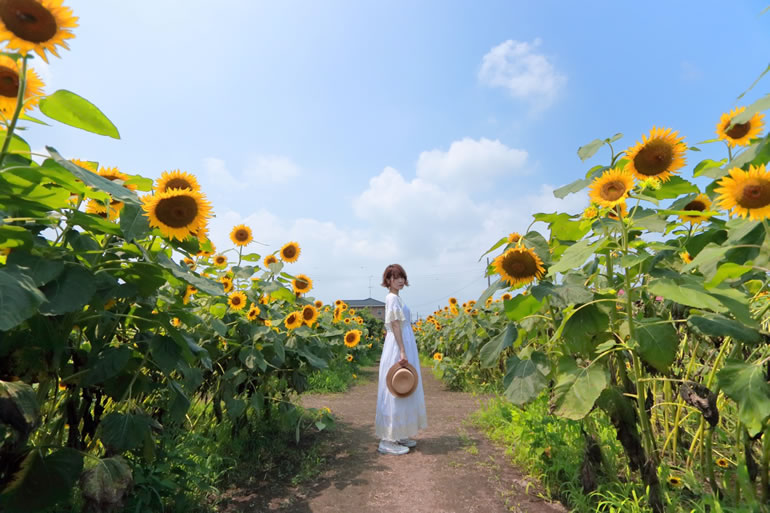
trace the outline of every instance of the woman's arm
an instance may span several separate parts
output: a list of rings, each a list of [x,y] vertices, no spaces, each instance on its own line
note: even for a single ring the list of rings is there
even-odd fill
[[[398,320],[392,320],[391,323],[391,329],[393,333],[400,350],[400,355],[401,361],[398,363],[404,362],[408,362],[405,350],[403,339],[402,326],[402,322]]]

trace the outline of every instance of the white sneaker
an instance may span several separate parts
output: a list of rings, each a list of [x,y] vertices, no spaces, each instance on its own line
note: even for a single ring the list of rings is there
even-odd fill
[[[405,454],[409,452],[409,448],[392,441],[385,440],[381,440],[378,448],[378,452],[385,454],[401,455]]]
[[[417,445],[417,441],[409,438],[403,438],[405,439],[401,439],[397,440],[397,443],[408,448],[412,448],[416,446]]]

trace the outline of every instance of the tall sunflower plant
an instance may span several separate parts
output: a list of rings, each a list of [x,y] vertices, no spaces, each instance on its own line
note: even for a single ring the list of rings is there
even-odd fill
[[[303,390],[310,372],[325,367],[344,331],[329,337],[329,328],[317,322],[318,307],[309,294],[313,281],[306,275],[284,273],[284,265],[298,261],[299,243],[289,242],[261,267],[260,255],[243,251],[254,240],[249,226],[237,225],[231,235],[237,258],[218,252],[206,234],[213,209],[193,175],[179,170],[165,172],[157,182],[98,162],[65,157],[49,146],[47,155],[34,155],[19,133],[23,123],[37,123],[33,108],[49,118],[100,135],[119,138],[118,130],[96,106],[66,89],[45,95],[45,86],[34,71],[34,59],[56,55],[74,36],[77,19],[61,0],[18,0],[0,3],[0,40],[6,47],[0,58],[0,138],[0,301],[0,510],[11,512],[39,512],[60,504],[76,504],[93,511],[122,509],[160,511],[190,487],[182,473],[163,475],[166,485],[155,490],[155,502],[143,504],[131,485],[138,466],[157,472],[169,467],[167,446],[176,436],[214,420],[232,423],[235,429],[258,425],[268,417],[293,411],[292,397]],[[293,312],[302,322],[289,328],[284,322]]]
[[[628,460],[628,474],[642,482],[653,512],[664,511],[664,497],[673,492],[659,477],[691,471],[698,479],[687,486],[733,504],[748,504],[760,509],[768,505],[770,456],[768,434],[770,414],[770,367],[768,277],[770,269],[770,169],[770,136],[763,136],[761,104],[729,112],[717,123],[717,140],[725,143],[727,157],[720,160],[705,159],[694,166],[690,179],[682,177],[689,149],[677,131],[656,127],[624,151],[616,152],[614,145],[622,136],[595,141],[577,150],[582,161],[592,157],[604,145],[610,150],[609,163],[591,168],[584,177],[555,191],[557,198],[589,188],[590,203],[582,214],[535,214],[533,221],[547,225],[547,238],[532,229],[500,239],[487,253],[499,252],[487,272],[500,278],[478,299],[481,304],[498,291],[521,292],[504,301],[505,329],[484,341],[477,355],[482,366],[504,365],[503,392],[510,401],[523,406],[545,392],[550,398],[553,414],[582,422],[587,438],[595,437],[598,409],[611,420]],[[476,349],[468,345],[460,358],[476,358]]]

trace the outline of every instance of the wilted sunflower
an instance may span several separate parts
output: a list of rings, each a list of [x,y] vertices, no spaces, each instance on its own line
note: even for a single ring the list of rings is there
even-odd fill
[[[314,303],[315,307],[318,309],[322,308],[324,305],[323,306],[323,301],[319,300],[316,300]]]
[[[590,187],[589,196],[594,203],[603,207],[612,207],[618,204],[623,203],[634,186],[634,179],[630,172],[615,168],[606,171],[599,177],[594,180]]]
[[[719,187],[714,190],[721,195],[716,199],[722,208],[733,214],[752,220],[762,220],[770,218],[770,174],[763,164],[759,166],[751,165],[748,171],[744,171],[736,167],[730,170],[729,175],[722,178],[718,183]]]
[[[292,285],[294,292],[300,294],[304,294],[308,292],[312,289],[313,283],[311,279],[307,276],[303,274],[299,274],[292,281]]]
[[[200,191],[200,186],[195,176],[186,172],[179,170],[175,170],[173,171],[164,171],[159,178],[155,187],[155,191],[158,193],[166,192],[171,189],[182,189],[194,191]]]
[[[683,137],[678,137],[678,132],[667,128],[659,128],[653,127],[649,134],[641,136],[643,140],[626,151],[626,158],[630,159],[625,169],[631,172],[640,180],[644,180],[654,176],[665,183],[672,174],[685,165],[685,159],[684,154],[687,148],[683,142]]]
[[[362,332],[359,330],[350,330],[345,333],[344,341],[344,345],[351,348],[357,346],[360,341]]]
[[[710,198],[704,194],[698,194],[695,198],[684,206],[681,210],[690,211],[698,211],[702,212],[710,209],[712,204]],[[697,224],[709,220],[708,216],[690,215],[680,215],[679,219],[684,222],[689,221],[693,224]]]
[[[296,242],[289,242],[282,247],[280,251],[280,257],[283,261],[287,262],[292,263],[297,261],[300,254],[301,250],[299,246]]]
[[[172,189],[166,192],[142,197],[143,207],[149,218],[149,225],[159,228],[163,236],[183,240],[190,236],[195,234],[204,229],[211,212],[210,204],[200,192],[186,190]]]
[[[730,464],[728,460],[725,458],[717,458],[714,463],[721,468],[729,468]]]
[[[70,8],[62,5],[62,0],[1,0],[0,5],[0,40],[5,41],[9,49],[17,50],[24,55],[33,50],[47,63],[46,49],[58,57],[56,45],[69,49],[65,40],[75,37],[69,30],[78,26],[77,22],[78,18],[73,16]]]
[[[719,138],[727,142],[730,147],[739,146],[748,146],[751,139],[755,137],[762,131],[764,114],[756,113],[746,122],[736,124],[729,128],[733,119],[746,110],[744,106],[730,111],[730,113],[723,113],[717,126],[716,132]]]
[[[494,268],[504,281],[513,287],[519,287],[540,278],[544,272],[543,263],[536,253],[530,249],[522,246],[520,246],[509,249],[495,259],[493,263]]]
[[[319,313],[314,305],[305,305],[302,310],[301,313],[303,321],[307,326],[312,326],[318,318]]]
[[[247,317],[249,321],[255,321],[258,317],[260,313],[260,310],[258,306],[254,304],[252,304],[252,305],[247,313]]]
[[[245,225],[241,224],[233,228],[230,234],[230,239],[235,245],[243,247],[247,245],[252,242],[253,238],[251,229]]]
[[[245,294],[240,291],[236,291],[228,296],[228,303],[230,307],[234,310],[241,310],[246,306],[247,302],[247,298]]]
[[[18,62],[5,55],[0,55],[0,110],[8,120],[11,118],[16,108],[20,82],[21,69]],[[21,113],[33,108],[38,104],[42,94],[43,84],[36,72],[29,67],[26,71],[26,79],[23,103]]]
[[[352,362],[353,360],[353,356],[350,354],[349,353],[346,357],[346,359],[348,362]]]
[[[301,312],[290,312],[284,320],[284,324],[286,328],[292,330],[301,326],[303,322],[302,316]]]
[[[270,254],[265,257],[263,261],[264,266],[269,268],[269,264],[274,264],[278,262],[278,260],[276,256],[272,254]]]
[[[439,352],[437,352],[433,354],[433,359],[437,361],[442,361],[443,359],[443,354]]]
[[[228,261],[226,256],[224,255],[219,254],[214,257],[213,261],[213,265],[219,268],[223,268],[227,266]]]
[[[513,232],[508,235],[508,242],[511,243],[517,243],[521,240],[521,236],[518,232]]]

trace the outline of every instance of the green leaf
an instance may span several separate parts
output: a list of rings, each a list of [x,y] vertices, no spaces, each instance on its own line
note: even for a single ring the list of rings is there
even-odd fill
[[[720,315],[712,314],[704,314],[702,315],[691,315],[687,320],[688,324],[704,335],[717,337],[724,336],[728,336],[740,341],[750,344],[756,344],[762,341],[762,336],[758,331],[739,322]]]
[[[548,276],[554,276],[558,273],[562,273],[582,266],[586,260],[606,246],[609,240],[604,238],[594,243],[586,239],[577,242],[568,248],[562,255],[560,259],[549,268],[548,272]]]
[[[44,315],[58,315],[73,312],[80,310],[89,302],[96,291],[96,285],[93,274],[87,269],[81,265],[68,263],[61,274],[54,280],[41,287],[41,291],[46,295],[46,302],[40,306],[39,312]]]
[[[538,255],[545,265],[550,265],[551,261],[551,254],[548,241],[538,232],[533,230],[523,236],[523,243],[526,247],[530,248]]]
[[[763,76],[769,72],[770,72],[770,65],[768,65],[768,66],[755,80],[749,87],[747,90],[740,94],[737,98],[737,100],[739,100],[747,93],[760,81]],[[769,8],[765,8],[760,14],[760,15],[764,14],[767,10]]]
[[[219,319],[223,318],[227,311],[227,305],[222,303],[218,303],[213,305],[209,309],[210,313],[214,316]]]
[[[505,300],[504,303],[505,312],[508,318],[512,321],[519,321],[524,318],[535,313],[541,309],[543,305],[543,303],[531,295],[524,295],[520,294],[509,300]]]
[[[83,466],[83,453],[70,448],[59,448],[48,454],[44,454],[40,448],[34,448],[27,455],[22,463],[21,467],[0,495],[0,508],[7,513],[29,513],[44,510],[69,497],[72,489],[80,476]]]
[[[99,459],[96,463],[83,472],[80,481],[81,495],[92,504],[116,504],[116,500],[125,494],[133,483],[131,468],[121,456]]]
[[[178,278],[183,280],[196,288],[200,291],[212,295],[222,295],[224,291],[222,284],[205,278],[200,277],[192,273],[186,265],[182,266],[172,261],[165,253],[160,252],[155,255],[157,263],[164,268],[170,270],[173,275]],[[146,259],[152,261],[152,258],[143,246],[140,245]]]
[[[487,342],[481,349],[479,354],[482,368],[490,368],[498,363],[499,357],[504,348],[511,347],[518,336],[518,331],[514,323],[509,323],[504,331]]]
[[[156,335],[151,339],[149,344],[153,362],[167,375],[177,368],[177,365],[182,358],[182,349],[173,338],[166,336]]]
[[[151,418],[146,415],[127,413],[128,414],[113,412],[105,417],[100,424],[99,429],[99,436],[103,444],[109,449],[117,452],[121,452],[137,448],[143,444],[146,436],[151,435]]]
[[[131,356],[131,350],[126,346],[120,346],[116,347],[109,347],[100,353],[94,361],[90,364],[88,372],[82,379],[81,384],[84,387],[96,384],[103,383],[119,374],[126,366]]]
[[[120,227],[123,233],[125,240],[130,241],[139,240],[145,238],[150,232],[149,220],[140,205],[126,204],[121,211],[120,216]]]
[[[589,185],[593,181],[590,179],[578,179],[568,184],[558,188],[553,191],[553,195],[557,198],[561,199],[565,198],[568,194],[573,193],[579,192]]]
[[[738,124],[746,123],[757,113],[770,109],[770,94],[769,94],[757,100],[746,108],[743,112],[731,119],[731,126],[732,127]]]
[[[0,248],[6,248],[17,249],[31,246],[33,240],[32,233],[28,230],[20,226],[8,225],[0,225]]]
[[[699,192],[698,187],[678,176],[671,176],[668,181],[664,182],[658,190],[650,189],[646,190],[645,193],[659,200],[676,198],[680,195]]]
[[[652,317],[637,321],[636,330],[637,341],[639,345],[638,352],[642,359],[660,372],[665,372],[675,359],[679,344],[679,340],[677,332],[672,323],[664,320]]]
[[[764,422],[770,414],[770,387],[765,378],[765,370],[762,366],[739,360],[728,360],[725,365],[717,374],[718,383],[720,388],[728,397],[736,402],[738,406],[738,416],[745,425],[752,437],[762,430]]]
[[[310,349],[304,346],[298,346],[296,349],[298,355],[305,359],[311,366],[317,369],[324,369],[328,367],[327,361],[311,352]]]
[[[90,171],[82,168],[65,159],[52,147],[46,146],[47,150],[52,157],[56,164],[64,168],[84,183],[89,186],[107,193],[114,199],[121,201],[127,204],[139,204],[140,202],[135,192],[128,189],[119,184]]]
[[[554,389],[553,407],[555,415],[574,420],[579,420],[585,417],[593,407],[595,402],[610,381],[607,369],[597,363],[585,368],[579,367],[574,359],[565,356],[559,361]]]
[[[28,253],[22,252],[13,252],[8,256],[6,264],[9,268],[18,267],[24,268],[23,273],[32,278],[36,286],[40,286],[52,280],[61,274],[64,269],[64,263],[60,260],[52,260]]]
[[[33,279],[25,274],[8,269],[0,268],[0,330],[10,330],[35,314],[39,305],[45,301],[45,295],[36,287]]]
[[[486,303],[486,300],[499,290],[507,289],[509,288],[507,282],[503,282],[501,279],[497,279],[491,283],[491,284],[482,294],[476,301],[477,304],[482,305]]]
[[[296,295],[290,290],[284,287],[279,287],[270,292],[270,296],[274,299],[286,301],[293,304],[296,300]]]
[[[578,308],[566,322],[562,332],[562,336],[570,352],[580,354],[590,359],[594,355],[596,345],[594,337],[606,331],[609,325],[609,317],[594,304],[592,304]]]
[[[507,371],[504,380],[505,391],[504,395],[510,402],[516,405],[523,405],[535,399],[548,385],[547,374],[547,364],[545,355],[538,352],[534,352],[529,359],[519,359],[515,354],[508,359],[507,364]]]
[[[113,124],[97,107],[87,100],[72,92],[65,90],[59,90],[41,99],[39,105],[40,111],[50,118],[65,124],[97,134],[111,137],[120,140],[119,132]]]
[[[724,312],[726,309],[719,300],[708,294],[705,288],[693,282],[678,283],[672,279],[666,278],[659,278],[651,281],[648,288],[651,295],[663,297],[681,304],[697,308],[708,308],[718,312]]]
[[[594,139],[594,140],[578,148],[577,153],[581,161],[585,161],[594,155],[605,143],[605,141],[600,139]]]
[[[530,290],[533,296],[540,301],[547,296],[553,296],[559,304],[556,306],[564,307],[571,304],[579,304],[588,302],[593,299],[593,293],[586,286],[567,283],[556,286],[548,282],[540,282]]]
[[[28,143],[23,139],[14,133],[8,148],[8,153],[20,155],[27,159],[31,159],[31,149]],[[0,147],[5,144],[5,140],[7,137],[7,131],[0,132]]]
[[[693,176],[698,177],[702,175],[714,178],[719,178],[723,175],[720,169],[727,161],[727,159],[723,159],[719,161],[709,159],[705,159],[695,166],[693,170]],[[715,173],[720,176],[710,176]]]
[[[752,270],[752,266],[736,264],[732,262],[726,262],[718,267],[717,271],[710,281],[705,284],[706,288],[712,288],[717,286],[727,279],[733,279],[741,277],[744,274]]]
[[[35,390],[29,385],[21,381],[15,382],[10,382],[0,381],[0,423],[13,428],[21,434],[20,440],[24,441],[37,424],[40,416],[40,410],[37,402]]]
[[[244,365],[250,370],[254,370],[258,368],[264,372],[267,367],[267,363],[264,359],[262,353],[255,348],[246,346],[239,352],[239,358]]]

